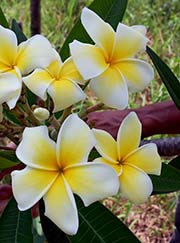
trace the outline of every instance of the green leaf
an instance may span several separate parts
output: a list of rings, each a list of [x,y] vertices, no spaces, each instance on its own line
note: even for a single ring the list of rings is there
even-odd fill
[[[32,221],[31,210],[20,212],[17,207],[17,204],[14,198],[12,198],[5,209],[0,219],[0,242],[5,243],[33,243],[32,226]]]
[[[72,243],[87,242],[110,243],[125,242],[123,243],[132,242],[130,243],[140,242],[130,230],[115,216],[106,208],[100,203],[98,202],[94,203],[88,207],[84,207],[82,202],[78,199],[79,200],[75,199],[78,205],[78,209],[80,224],[79,229],[76,235],[72,237],[69,237]]]
[[[13,30],[16,35],[18,42],[19,45],[20,43],[27,40],[27,38],[21,30],[18,24],[14,18],[12,21],[12,25],[11,29]]]
[[[171,165],[171,161],[168,165],[164,163],[162,165],[162,169],[161,174],[160,176],[152,175],[150,176],[152,180],[153,186],[153,194],[160,194],[172,192],[180,190],[180,170]],[[180,159],[178,158],[179,163],[180,163]],[[177,164],[177,161],[176,162]]]
[[[168,91],[173,100],[178,108],[179,110],[180,108],[180,84],[178,80],[174,74],[168,66],[162,60],[151,48],[147,47],[147,50],[146,50],[151,59],[157,70]]]
[[[96,0],[88,7],[95,12],[103,19],[107,22],[108,22],[115,30],[119,22],[121,22],[125,12],[127,5],[128,0]],[[73,28],[64,43],[61,49],[60,54],[61,57],[63,61],[67,58],[69,57],[69,43],[70,43],[75,39],[80,41],[89,43],[93,43],[93,42],[86,32],[81,23],[80,19]]]
[[[8,168],[9,168],[16,165],[17,164],[21,162],[17,159],[17,158],[14,151],[0,151],[0,170],[2,170]]]
[[[3,12],[1,8],[0,9],[0,23],[3,27],[8,28],[9,28],[9,25]]]

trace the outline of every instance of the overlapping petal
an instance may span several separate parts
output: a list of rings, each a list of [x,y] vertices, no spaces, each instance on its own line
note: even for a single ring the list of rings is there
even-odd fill
[[[124,196],[129,199],[133,202],[138,204],[141,203],[145,202],[152,192],[153,187],[152,184],[151,180],[148,175],[141,170],[134,166],[128,165],[124,165],[123,167],[123,171],[119,178],[121,187],[121,191]]]
[[[120,71],[121,71],[125,78],[127,82],[129,89],[130,90],[134,92],[142,90],[146,87],[153,78],[154,76],[154,72],[152,66],[146,62],[145,62],[141,60],[130,58],[126,58],[128,59],[123,59],[119,61],[116,65]]]
[[[81,17],[81,21],[84,27],[89,35],[95,43],[96,44],[100,47],[101,47],[106,57],[106,58],[111,57],[112,50],[113,50],[115,35],[115,33],[111,26],[107,23],[106,23],[94,12],[87,8],[84,8],[82,11]]]
[[[92,129],[94,135],[96,140],[96,144],[95,146],[96,148],[103,157],[109,161],[111,161],[113,163],[117,163],[118,157],[117,150],[117,146],[116,142],[112,136],[108,133],[105,131],[98,129]]]
[[[54,141],[49,138],[48,132],[48,128],[45,126],[40,126],[36,127],[30,128],[25,128],[25,129],[23,133],[23,138],[21,142],[17,148],[16,153],[17,157],[27,165],[33,168],[41,169],[51,171],[56,171],[58,170],[58,166],[56,160],[56,145]]]
[[[53,185],[48,191],[44,197],[45,207],[45,215],[51,219],[55,224],[65,232],[70,235],[76,234],[78,227],[78,217],[77,210],[75,202],[73,195],[69,186],[65,180],[63,175],[60,175],[56,180]]]
[[[117,140],[117,147],[119,160],[124,160],[125,157],[131,152],[135,149],[137,149],[139,145],[141,137],[141,124],[135,112],[132,112],[128,114],[122,122],[120,127],[118,131]]]
[[[104,55],[102,51],[99,47],[93,45],[82,43],[78,41],[74,40],[70,45],[71,54],[74,62],[78,69],[80,73],[83,77],[86,80],[95,77],[99,75],[103,72],[108,68],[108,64],[106,62]]]
[[[42,99],[45,100],[47,99],[47,94],[46,92],[49,86],[53,81],[54,79],[46,70],[40,69],[36,69],[33,73],[23,78],[23,81],[25,84],[31,91]]]
[[[122,109],[126,108],[128,104],[128,90],[127,85],[123,76],[115,67],[109,67],[106,71],[97,77],[92,79],[90,83],[90,86],[97,96],[104,104],[113,108]]]
[[[17,54],[17,40],[16,36],[13,31],[10,30],[1,26],[0,27],[0,41],[1,45],[0,46],[0,72],[5,72],[9,70],[13,69],[13,65],[16,63],[14,63],[16,54]]]
[[[54,108],[53,112],[55,112],[66,109],[68,107],[80,101],[85,99],[86,97],[85,93],[84,93],[78,85],[73,81],[71,81],[67,79],[59,79],[61,80],[56,80],[48,87],[47,92],[51,97],[54,103]]]
[[[16,64],[23,75],[27,75],[28,74],[36,68],[44,68],[48,66],[52,61],[57,60],[57,56],[54,51],[49,41],[44,37],[40,35],[35,35],[26,41],[22,42],[18,47],[18,54],[16,58]]]
[[[96,163],[90,162],[92,163],[81,164],[72,166],[66,169],[65,169],[64,173],[65,177],[74,193],[80,196],[86,206],[98,200],[104,199],[105,198],[110,195],[115,195],[118,191],[119,187],[119,183],[118,178],[115,171],[112,169],[107,165],[100,163]]]
[[[12,179],[12,187],[14,196],[18,203],[18,208],[21,210],[26,210],[30,208],[34,205],[42,198],[52,185],[56,179],[58,175],[58,173],[54,171],[49,171],[39,170],[28,167],[24,169],[19,171],[14,171],[11,173]]]
[[[139,51],[143,51],[146,49],[146,45],[148,41],[148,39],[140,33],[134,29],[121,23],[119,23],[117,29],[115,39],[115,43],[112,58],[112,60],[116,60],[116,61],[121,59],[124,58],[134,57]]]
[[[95,144],[95,140],[91,130],[90,129],[86,123],[79,118],[76,114],[72,114],[67,118],[66,119],[60,129],[57,140],[57,157],[59,165],[64,168],[70,165],[86,162],[90,151]]]
[[[1,73],[0,76],[0,104],[4,103],[2,102],[7,102],[9,106],[10,109],[14,108],[15,105],[21,91],[21,87],[22,85],[18,75],[17,75],[15,71],[10,71],[12,72]]]
[[[145,145],[132,152],[129,156],[127,156],[124,162],[125,163],[133,164],[135,166],[141,169],[145,172],[149,174],[151,174],[160,175],[161,169],[162,164],[158,153],[156,144],[151,143],[146,145]]]

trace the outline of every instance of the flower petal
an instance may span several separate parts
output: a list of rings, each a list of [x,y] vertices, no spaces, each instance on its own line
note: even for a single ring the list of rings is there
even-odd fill
[[[46,70],[40,69],[36,69],[34,72],[27,76],[23,78],[23,81],[25,84],[31,91],[42,99],[45,100],[47,99],[47,95],[46,93],[47,89],[51,83],[52,83],[54,79],[53,78]]]
[[[126,83],[124,78],[122,75],[116,68],[110,67],[104,73],[90,81],[90,86],[100,100],[106,105],[110,107],[120,109],[124,109],[128,104],[128,91]]]
[[[102,52],[102,50],[98,47],[93,45],[82,43],[78,41],[74,40],[71,44],[70,42],[70,49],[73,60],[79,71],[85,80],[95,77],[99,75],[103,72],[104,72],[108,65],[106,62],[105,57]]]
[[[146,49],[146,45],[148,41],[148,39],[140,33],[134,29],[130,27],[123,24],[119,23],[117,29],[115,39],[115,45],[112,57],[113,60],[119,60],[123,58],[132,57],[140,51],[144,51]]]
[[[160,175],[161,171],[161,167],[162,165],[160,157],[157,151],[157,147],[156,144],[151,143],[143,146],[142,146],[133,152],[127,157],[126,158],[124,162],[125,163],[131,164],[141,169],[147,173],[150,174]]]
[[[55,182],[44,197],[45,207],[45,215],[49,218],[62,230],[67,234],[69,235],[73,235],[77,233],[79,223],[78,220],[78,215],[74,197],[69,186],[63,176],[64,175],[62,175],[57,178]]]
[[[125,118],[122,122],[120,127],[118,131],[117,140],[117,147],[119,159],[124,161],[125,157],[131,152],[135,149],[137,149],[139,145],[141,137],[141,131],[142,127],[140,122],[135,112],[130,112]]]
[[[136,59],[130,58],[128,59],[124,59],[120,61],[117,65],[119,70],[121,71],[125,78],[128,84],[129,90],[134,92],[143,90],[149,83],[153,78],[154,76],[154,72],[152,66],[146,62]]]
[[[96,144],[95,146],[97,150],[100,154],[102,156],[113,163],[117,163],[118,158],[117,151],[117,146],[116,142],[110,134],[105,131],[98,129],[92,129],[94,135],[96,140]]]
[[[124,196],[133,202],[138,204],[140,203],[144,203],[150,195],[152,192],[153,187],[152,184],[151,180],[148,175],[141,170],[133,166],[125,165],[123,167],[123,172],[120,176],[119,178],[120,180],[120,190]]]
[[[10,30],[1,26],[0,27],[0,44],[1,42],[0,49],[0,72],[5,72],[12,69],[14,64],[15,59],[17,52],[17,40],[16,36],[13,31]]]
[[[131,27],[131,28],[137,31],[143,35],[146,36],[147,30],[145,26],[143,25],[134,25],[132,26]]]
[[[30,208],[38,202],[44,195],[47,192],[54,182],[58,175],[58,173],[56,172],[39,170],[33,169],[29,167],[26,167],[25,169],[18,171],[17,170],[12,172],[11,174],[12,178],[12,184],[13,194],[15,198],[18,203],[18,208],[21,210],[26,210]]]
[[[69,184],[73,192],[74,193],[80,196],[86,206],[94,202],[105,198],[109,196],[115,195],[118,191],[119,187],[119,181],[115,171],[109,166],[105,164],[92,162],[88,162],[90,163],[75,165],[70,167],[66,169],[65,169],[64,173],[65,177]]]
[[[72,57],[69,58],[64,62],[62,66],[59,74],[61,78],[72,80],[80,84],[85,84],[85,81],[80,74],[72,59]]]
[[[108,165],[113,168],[116,172],[116,173],[119,177],[122,173],[123,165],[122,167],[121,163],[115,163],[117,164],[110,162],[112,161],[109,161],[106,159],[102,157],[98,157],[100,158],[95,158],[97,159],[93,160],[93,162],[97,162],[98,163],[99,162],[104,163]]]
[[[19,97],[21,91],[21,87],[22,85],[21,81],[15,71],[10,71],[12,72],[1,73],[0,76],[0,104],[4,103],[2,102],[7,102],[9,106],[10,109],[14,108]]]
[[[96,13],[91,10],[87,8],[84,8],[82,11],[81,17],[81,21],[84,27],[89,35],[95,43],[96,44],[100,47],[101,47],[106,57],[111,57],[112,50],[113,50],[115,35],[115,33],[111,26],[107,23],[104,22]]]
[[[16,150],[16,154],[19,159],[24,163],[30,167],[39,169],[55,171],[58,170],[58,166],[56,160],[56,150],[55,152],[56,145],[54,141],[49,138],[48,132],[48,128],[45,126],[37,126],[39,127],[25,128],[25,129],[23,133],[23,137],[21,142],[18,146]]]
[[[35,35],[26,41],[22,42],[18,47],[18,53],[16,61],[18,67],[23,75],[26,75],[32,71],[36,68],[44,68],[48,66],[53,60],[57,60],[57,56],[49,41],[44,37],[40,35]]]
[[[54,103],[54,108],[53,112],[55,112],[66,109],[68,107],[86,98],[86,95],[76,83],[70,80],[65,79],[61,79],[53,82],[48,88],[47,92],[51,97]]]
[[[73,165],[74,164],[83,162],[87,160],[89,153],[95,144],[95,140],[93,136],[92,132],[86,123],[82,120],[75,114],[71,114],[73,115],[68,116],[61,127],[61,128],[58,135],[57,142],[57,157],[60,165],[64,168],[69,165]]]

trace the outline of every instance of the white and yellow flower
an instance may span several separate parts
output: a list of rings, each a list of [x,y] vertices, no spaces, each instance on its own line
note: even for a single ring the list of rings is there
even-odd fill
[[[142,203],[147,200],[148,196],[152,193],[153,186],[150,178],[147,174],[151,174],[160,175],[161,169],[161,161],[157,151],[157,148],[155,144],[151,143],[138,147],[140,142],[141,134],[141,124],[135,112],[131,112],[123,121],[119,129],[116,142],[112,136],[108,133],[102,130],[97,129],[93,129],[93,132],[97,141],[96,148],[102,157],[95,159],[95,161],[100,161],[109,165],[116,170],[117,175],[119,176],[120,186],[120,190],[124,196],[130,200],[135,203]]]
[[[74,62],[84,79],[91,79],[90,86],[92,89],[103,103],[111,107],[121,109],[125,108],[128,104],[128,87],[130,91],[140,91],[153,79],[154,73],[152,67],[147,63],[141,60],[134,58],[139,51],[145,51],[148,40],[145,36],[146,30],[142,25],[129,27],[123,24],[119,23],[116,32],[112,28],[109,24],[104,22],[99,16],[92,11],[84,7],[81,17],[81,21],[88,34],[95,43],[95,45],[82,43],[76,40],[70,44],[70,50]]]
[[[104,198],[108,196],[116,194],[119,188],[119,182],[115,171],[110,167],[102,163],[91,162],[87,162],[89,153],[95,143],[94,136],[86,123],[79,119],[77,115],[71,114],[65,121],[60,129],[56,144],[48,135],[48,130],[46,126],[42,126],[31,128],[26,128],[23,134],[23,138],[16,151],[17,157],[28,166],[20,171],[16,171],[12,172],[12,186],[14,195],[18,203],[19,210],[25,210],[30,208],[35,204],[43,197],[45,204],[45,215],[49,218],[66,233],[71,235],[76,233],[78,228],[78,215],[75,200],[73,194],[74,193],[80,196],[86,206],[96,201]]]
[[[31,91],[45,101],[47,98],[47,92],[52,99],[54,104],[54,108],[53,112],[55,112],[66,109],[68,107],[86,98],[86,96],[78,85],[79,84],[84,84],[84,80],[78,71],[76,67],[73,62],[71,57],[69,58],[63,63],[62,62],[57,52],[56,53],[56,60],[52,62],[49,66],[44,69],[36,69],[32,74],[22,79],[26,85]]]
[[[38,67],[44,67],[48,66],[51,61],[55,59],[54,51],[51,45],[48,40],[44,37],[40,35],[36,35],[26,41],[25,41],[18,45],[16,36],[14,32],[9,29],[0,26],[0,88],[0,104],[6,102],[10,109],[14,108],[19,97],[21,92],[22,82],[22,76],[29,74],[33,70]]]

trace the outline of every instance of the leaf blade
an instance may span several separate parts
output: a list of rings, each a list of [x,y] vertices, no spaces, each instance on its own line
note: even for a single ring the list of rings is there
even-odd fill
[[[9,25],[7,20],[0,6],[0,23],[3,27],[8,28],[9,28]]]

